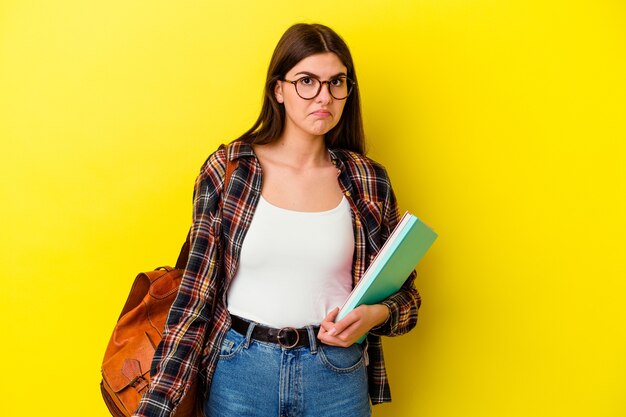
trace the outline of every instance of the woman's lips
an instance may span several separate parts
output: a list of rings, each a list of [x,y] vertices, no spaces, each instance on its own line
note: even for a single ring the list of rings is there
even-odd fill
[[[312,115],[314,115],[318,117],[330,117],[331,113],[329,111],[321,110],[317,110],[312,113]]]

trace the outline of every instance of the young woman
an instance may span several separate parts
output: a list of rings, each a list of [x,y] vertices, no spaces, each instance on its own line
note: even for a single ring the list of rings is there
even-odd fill
[[[362,305],[335,323],[340,306],[399,220],[396,202],[385,168],[364,156],[364,139],[356,74],[348,47],[334,31],[323,25],[296,24],[287,30],[277,45],[269,67],[262,110],[255,126],[226,148],[220,148],[207,159],[197,179],[194,192],[194,213],[190,255],[177,299],[171,308],[163,338],[154,357],[151,384],[134,415],[138,417],[172,416],[194,381],[200,382],[200,399],[206,417],[249,416],[370,416],[370,405],[391,401],[380,336],[396,336],[414,328],[421,299],[414,285],[415,272],[409,276],[401,290],[377,305]],[[226,181],[227,167],[236,167]],[[368,333],[365,343],[354,343]]]

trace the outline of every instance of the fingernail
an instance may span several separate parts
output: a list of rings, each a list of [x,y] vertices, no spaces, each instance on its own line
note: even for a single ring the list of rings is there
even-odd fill
[[[328,333],[330,336],[334,336],[337,332],[336,328],[333,327]]]

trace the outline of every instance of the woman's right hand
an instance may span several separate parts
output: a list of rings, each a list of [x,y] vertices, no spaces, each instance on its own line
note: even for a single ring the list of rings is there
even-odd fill
[[[339,322],[335,323],[339,310],[339,306],[332,310],[324,319],[320,325],[320,329],[318,333],[318,339],[323,343],[331,346],[348,347],[357,342],[362,336],[366,334],[373,328],[385,322],[390,314],[388,307],[383,304],[376,304],[372,305],[360,305],[349,313]]]

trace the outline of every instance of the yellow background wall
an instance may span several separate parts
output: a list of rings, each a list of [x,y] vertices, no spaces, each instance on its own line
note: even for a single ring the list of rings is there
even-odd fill
[[[410,209],[434,227],[441,237],[419,268],[418,286],[424,299],[419,326],[408,336],[384,341],[395,403],[376,407],[373,416],[469,417],[560,416],[626,416],[625,248],[626,176],[626,4],[622,1],[500,0],[266,2],[151,1],[5,0],[0,5],[1,249],[0,329],[2,360],[0,383],[2,416],[108,416],[98,388],[103,351],[136,272],[174,261],[190,222],[192,183],[204,159],[218,144],[232,140],[250,126],[260,110],[261,89],[271,53],[282,32],[295,21],[322,22],[336,29],[350,44],[358,70],[371,157],[388,166],[402,209]]]

